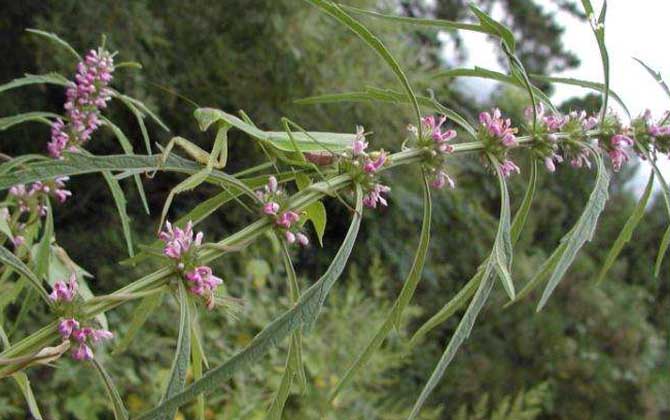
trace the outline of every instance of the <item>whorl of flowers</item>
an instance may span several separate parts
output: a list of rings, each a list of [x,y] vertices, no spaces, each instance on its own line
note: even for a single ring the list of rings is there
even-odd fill
[[[299,214],[291,210],[282,210],[287,205],[287,196],[283,190],[278,185],[278,181],[274,176],[270,176],[266,185],[261,189],[256,191],[256,195],[263,204],[262,210],[263,214],[273,219],[275,228],[282,232],[287,243],[292,244],[297,243],[303,246],[309,245],[309,238],[301,231],[299,222],[301,218]]]
[[[607,154],[611,161],[613,170],[617,173],[621,168],[630,158],[628,151],[635,143],[632,137],[633,129],[623,126],[619,119],[613,112],[607,114],[601,127],[599,136],[600,140],[598,144]]]
[[[458,135],[454,129],[443,130],[442,126],[446,122],[447,117],[443,115],[438,119],[434,116],[430,115],[422,118],[421,121],[423,137],[419,138],[417,129],[413,125],[408,126],[408,130],[417,147],[421,147],[429,149],[431,153],[430,157],[424,162],[424,167],[429,171],[430,177],[430,185],[434,188],[441,189],[448,185],[454,189],[455,183],[446,170],[446,159],[449,154],[453,152],[453,146],[447,143]]]
[[[215,305],[215,294],[217,287],[223,284],[223,280],[215,276],[211,268],[198,263],[198,251],[202,244],[202,241],[204,236],[202,232],[194,233],[192,221],[188,222],[184,229],[174,226],[168,221],[166,221],[164,230],[159,233],[159,239],[164,242],[163,254],[168,258],[175,261],[178,270],[188,286],[188,290],[193,294],[204,299],[206,307],[211,310]]]
[[[67,87],[66,94],[67,99],[64,108],[66,112],[67,122],[59,119],[54,122],[51,127],[51,140],[47,145],[50,155],[55,158],[61,158],[63,151],[75,151],[77,147],[85,143],[90,139],[91,135],[100,125],[100,110],[105,108],[107,102],[112,98],[112,92],[109,87],[114,69],[113,55],[102,48],[91,50],[85,57],[83,61],[78,64],[74,82],[70,82]]]
[[[642,115],[631,122],[631,128],[634,134],[635,140],[649,150],[653,150],[657,152],[666,154],[670,153],[670,112],[666,112],[661,120],[655,121],[650,111],[646,110]]]
[[[69,340],[75,342],[71,350],[72,357],[76,360],[91,360],[94,356],[93,352],[89,345],[91,343],[96,343],[113,338],[113,333],[104,329],[98,329],[90,327],[82,327],[72,314],[74,311],[72,304],[77,295],[78,287],[76,275],[73,272],[67,282],[60,280],[55,282],[53,288],[52,292],[49,296],[51,301],[66,306],[57,308],[62,311],[64,309],[70,313],[69,317],[62,318],[58,326],[58,332],[63,340]]]
[[[491,112],[480,112],[479,119],[480,124],[478,132],[478,136],[484,147],[485,152],[495,157],[501,164],[500,168],[504,176],[508,177],[515,173],[520,173],[520,169],[512,160],[508,159],[508,150],[518,146],[516,135],[519,129],[512,127],[511,119],[505,119],[498,108],[494,108]]]
[[[351,175],[352,179],[363,188],[364,192],[363,203],[366,207],[376,209],[379,205],[387,207],[388,203],[385,196],[390,192],[391,188],[378,182],[378,172],[384,165],[388,163],[388,154],[383,150],[376,151],[368,153],[367,150],[369,144],[366,139],[366,134],[363,126],[356,126],[356,136],[352,142],[351,149],[345,156],[342,166],[343,170]]]

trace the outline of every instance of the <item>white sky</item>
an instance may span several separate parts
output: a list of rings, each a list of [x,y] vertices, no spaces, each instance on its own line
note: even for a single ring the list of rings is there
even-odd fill
[[[658,85],[632,57],[638,57],[662,74],[670,84],[670,56],[666,42],[670,39],[670,24],[667,19],[670,14],[670,0],[609,0],[605,28],[607,45],[610,58],[611,88],[620,95],[634,117],[649,107],[655,116],[661,116],[664,111],[670,109],[670,99],[662,91]],[[570,77],[599,82],[603,80],[602,66],[595,38],[588,23],[580,21],[565,12],[558,12],[557,22],[566,28],[562,39],[566,48],[576,54],[581,59],[581,66],[554,76]],[[464,42],[469,54],[465,67],[480,66],[500,70],[495,53],[496,45],[487,41],[485,36],[471,32],[461,32]],[[555,85],[555,93],[552,98],[557,103],[574,96],[580,96],[589,91],[576,87]],[[495,84],[488,81],[473,80],[465,82],[475,90],[479,99],[485,98]],[[551,0],[539,0],[540,4],[550,11],[558,11]],[[661,157],[664,174],[670,178],[670,161]],[[646,182],[644,174],[650,169],[644,167],[636,184],[638,188]],[[598,15],[602,5],[602,0],[591,0]],[[447,46],[444,54],[448,59],[451,49]],[[494,10],[494,17],[501,12]]]

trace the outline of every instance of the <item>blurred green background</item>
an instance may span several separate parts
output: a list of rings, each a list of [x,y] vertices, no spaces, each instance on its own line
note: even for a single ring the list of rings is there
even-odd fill
[[[164,144],[176,133],[206,147],[212,144],[211,135],[198,132],[192,113],[195,104],[216,107],[232,113],[244,109],[260,127],[278,129],[283,115],[310,129],[352,132],[357,123],[372,131],[371,144],[398,151],[412,114],[406,107],[374,104],[296,106],[295,98],[373,86],[397,88],[395,79],[378,57],[350,33],[303,2],[295,0],[152,1],[70,0],[3,2],[0,17],[0,84],[26,73],[58,71],[71,76],[74,63],[58,49],[23,32],[31,27],[58,33],[80,51],[96,47],[104,33],[118,61],[141,61],[144,70],[118,69],[113,86],[143,100],[169,124],[171,134],[150,123],[151,140]],[[592,284],[603,258],[636,202],[628,183],[637,169],[632,164],[613,181],[610,200],[593,242],[585,247],[543,312],[535,313],[536,295],[505,310],[506,295],[499,286],[432,397],[421,418],[661,419],[670,417],[670,364],[669,359],[670,291],[667,259],[659,279],[652,276],[654,257],[667,222],[661,201],[656,198],[634,236],[600,288]],[[405,322],[332,406],[326,395],[376,329],[397,294],[412,261],[422,212],[417,167],[403,167],[386,176],[393,188],[388,209],[367,213],[349,268],[333,292],[315,329],[306,339],[305,352],[310,388],[304,395],[291,394],[285,412],[286,419],[403,419],[447,344],[461,313],[430,333],[415,349],[406,349],[407,338],[462,287],[488,253],[495,233],[498,203],[497,184],[474,156],[461,159],[453,171],[458,188],[434,194],[433,237],[425,273]],[[289,306],[280,256],[265,238],[259,244],[216,262],[215,271],[225,279],[228,292],[244,304],[236,319],[221,312],[201,312],[206,348],[211,367],[219,364],[245,345],[263,326]],[[75,199],[56,209],[57,239],[75,261],[96,276],[89,283],[96,294],[109,293],[155,267],[149,262],[133,269],[117,265],[127,252],[113,203],[100,176],[89,175],[71,181]],[[527,100],[524,92],[499,87],[484,102],[457,81],[429,78],[432,73],[448,65],[441,51],[446,40],[433,31],[366,20],[403,65],[418,92],[432,91],[441,102],[471,117],[495,103],[519,122]],[[542,174],[532,212],[513,260],[516,284],[525,283],[580,215],[592,187],[593,173],[564,167],[553,174]],[[111,357],[113,346],[97,352],[112,374],[131,413],[148,409],[158,401],[175,345],[177,306],[168,296],[127,351]],[[102,385],[89,366],[65,359],[55,366],[28,370],[43,414],[49,419],[111,419]],[[532,73],[551,73],[579,65],[579,60],[562,46],[560,25],[532,0],[478,0],[482,8],[501,7],[519,39],[520,57]],[[281,376],[286,348],[280,345],[259,365],[237,375],[208,398],[208,419],[261,419]],[[294,260],[304,287],[319,276],[338,247],[349,219],[348,211],[334,200],[327,203],[329,220],[323,249],[316,245],[295,252]],[[161,204],[180,177],[162,174],[145,182],[153,216],[146,216],[130,182],[126,182],[135,238],[140,243],[151,242]],[[433,8],[420,0],[393,1],[351,0],[347,4],[415,16],[463,20],[468,14],[465,0],[437,0]],[[60,112],[65,96],[60,88],[33,87],[0,95],[0,117],[33,110]],[[31,125],[0,132],[0,151],[10,155],[45,152],[49,128]],[[219,239],[242,227],[252,217],[231,203],[202,224],[208,240]],[[13,342],[34,331],[50,319],[41,308],[18,318],[19,305],[8,305],[1,315]],[[252,140],[233,132],[227,170],[232,173],[264,159]],[[21,394],[12,381],[0,381],[0,418],[28,418]],[[137,151],[144,147],[133,116],[115,104],[106,114],[132,136]],[[218,191],[209,185],[177,198],[171,213],[175,218]],[[107,314],[116,335],[123,336],[135,305],[127,304]],[[101,130],[88,147],[94,153],[120,153],[109,133]],[[573,99],[562,107],[597,109],[600,100],[594,95]],[[468,54],[456,34],[448,34],[458,53],[447,61],[457,67]],[[516,176],[510,186],[514,205],[521,202],[526,177]],[[578,14],[573,4],[556,0],[565,10]],[[178,416],[192,418],[192,407],[185,406]]]

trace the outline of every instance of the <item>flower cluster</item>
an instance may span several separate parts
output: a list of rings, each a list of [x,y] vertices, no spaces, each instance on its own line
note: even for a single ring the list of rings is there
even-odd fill
[[[112,74],[114,70],[113,55],[100,47],[97,51],[91,50],[78,65],[74,83],[70,82],[66,91],[67,100],[64,106],[67,117],[67,123],[60,119],[56,120],[51,126],[51,140],[48,144],[48,151],[52,157],[59,159],[64,151],[73,151],[90,139],[91,135],[100,125],[100,110],[106,107],[106,103],[111,99],[112,91],[108,86],[112,79]]]
[[[300,229],[300,215],[292,210],[282,210],[287,205],[287,197],[283,189],[279,188],[277,179],[273,176],[269,176],[267,184],[263,188],[256,191],[256,195],[263,204],[262,211],[266,216],[271,217],[274,221],[275,227],[283,231],[284,237],[289,244],[297,243],[306,247],[309,243],[309,239]]]
[[[164,242],[163,254],[168,258],[175,261],[180,272],[188,287],[189,291],[195,295],[204,299],[206,307],[211,310],[215,305],[215,294],[217,287],[223,284],[223,280],[213,274],[212,269],[208,266],[198,264],[198,251],[202,244],[203,236],[203,232],[194,233],[193,229],[193,225],[190,220],[184,229],[174,226],[168,221],[166,221],[165,230],[159,233],[159,239]]]
[[[50,300],[62,306],[57,306],[57,310],[66,312],[70,315],[62,319],[58,326],[58,332],[63,340],[74,340],[76,344],[72,349],[71,355],[76,360],[89,360],[94,357],[93,352],[89,346],[90,343],[96,343],[113,338],[113,333],[104,329],[98,329],[90,327],[82,327],[73,315],[74,311],[74,307],[72,304],[77,296],[78,286],[76,274],[73,272],[67,282],[59,280],[54,283],[52,292],[49,296]]]
[[[600,129],[598,136],[601,140],[598,144],[607,154],[611,160],[613,171],[618,172],[621,168],[630,158],[627,150],[634,145],[634,141],[632,137],[633,132],[632,128],[624,127],[616,114],[609,112],[605,117]]]
[[[58,202],[63,203],[73,194],[65,188],[65,182],[70,178],[66,177],[59,177],[53,180],[43,182],[39,181],[27,186],[23,184],[19,184],[14,186],[9,189],[9,199],[10,206],[14,206],[16,210],[12,215],[7,207],[0,208],[0,218],[4,219],[11,232],[10,239],[15,247],[21,246],[25,241],[25,231],[28,224],[34,223],[37,218],[46,216],[47,212],[47,197],[54,197]],[[3,232],[7,234],[10,232]]]
[[[512,127],[511,119],[504,119],[499,109],[495,108],[490,112],[482,112],[479,116],[480,125],[478,133],[478,137],[484,146],[485,153],[492,155],[501,163],[500,169],[505,177],[509,177],[514,173],[520,173],[520,169],[512,160],[508,159],[508,150],[518,146],[516,135],[519,129]]]
[[[356,136],[352,142],[351,151],[345,155],[345,159],[341,166],[342,170],[350,174],[355,183],[361,185],[365,192],[363,199],[363,204],[369,208],[376,208],[379,206],[388,206],[385,195],[392,190],[387,186],[377,182],[378,172],[388,161],[388,154],[383,150],[368,153],[367,149],[369,145],[366,139],[366,134],[363,126],[356,126]]]
[[[455,183],[446,170],[446,161],[447,155],[453,152],[453,146],[447,143],[458,135],[454,129],[443,130],[442,126],[446,121],[446,116],[442,115],[437,119],[432,115],[421,118],[422,137],[420,138],[416,127],[410,125],[408,129],[411,138],[418,147],[429,149],[431,154],[429,158],[424,162],[424,167],[427,168],[430,174],[430,185],[434,188],[441,189],[448,185],[454,189]]]
[[[92,350],[88,344],[97,343],[114,338],[113,332],[103,329],[97,329],[89,327],[80,327],[80,323],[74,318],[65,318],[59,323],[58,330],[63,340],[74,340],[75,344],[71,353],[73,358],[80,361],[93,359],[94,355]]]
[[[668,154],[670,153],[670,112],[666,112],[662,119],[658,121],[654,120],[649,109],[642,114],[642,115],[631,122],[631,128],[634,134],[635,139],[646,149]]]

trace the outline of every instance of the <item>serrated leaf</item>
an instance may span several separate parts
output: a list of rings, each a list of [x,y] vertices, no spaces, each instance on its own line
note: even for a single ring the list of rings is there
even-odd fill
[[[127,420],[129,416],[118,391],[112,379],[98,359],[92,358],[92,363],[96,368],[102,380],[106,390],[106,392],[111,404],[115,420]]]
[[[353,216],[352,222],[341,246],[329,267],[322,277],[305,292],[301,296],[297,304],[277,318],[263,329],[246,347],[221,365],[205,373],[201,379],[192,383],[183,391],[164,401],[158,406],[140,416],[139,419],[154,419],[162,417],[179,407],[194,399],[200,394],[218,387],[224,381],[229,378],[236,372],[252,364],[258,360],[271,348],[287,337],[298,328],[311,326],[316,320],[323,304],[330,290],[342,273],[350,255],[359,230],[362,214],[362,189],[357,185],[356,190],[356,211]]]
[[[190,335],[191,329],[191,323],[190,306],[188,300],[188,293],[182,281],[178,281],[178,298],[180,309],[179,331],[175,355],[165,391],[161,401],[164,402],[182,391],[186,382],[187,372],[190,360],[191,344],[191,339]],[[162,418],[172,420],[176,413],[176,408],[165,412]]]
[[[235,116],[213,108],[198,108],[194,114],[200,126],[201,130],[205,131],[213,123],[220,121],[224,121],[254,138],[263,142],[267,142],[281,150],[289,152],[294,151],[293,141],[285,131],[264,131],[259,129],[253,125],[249,124]],[[302,151],[307,152],[328,151],[318,144],[320,143],[326,145],[331,151],[343,151],[350,147],[355,137],[355,133],[344,133],[310,132],[304,133],[300,132],[296,132],[291,134],[294,141]],[[317,140],[316,143],[310,136]]]
[[[78,62],[82,61],[81,57],[73,47],[54,33],[40,30],[36,29],[26,29],[27,32],[43,37],[53,42],[62,47],[77,59]]]
[[[415,95],[408,79],[398,63],[393,56],[384,45],[381,40],[362,24],[348,14],[339,6],[327,0],[304,0],[317,7],[334,18],[353,32],[382,58],[387,64],[401,84],[416,115],[419,134],[421,134],[421,115],[418,103]]]
[[[17,78],[7,83],[0,85],[0,93],[24,86],[36,84],[53,84],[63,86],[67,86],[69,82],[65,77],[57,73],[48,73],[40,75],[26,74],[23,77]]]
[[[421,233],[412,266],[410,270],[399,295],[385,319],[375,334],[360,353],[338,382],[329,396],[329,400],[333,401],[343,388],[347,386],[357,372],[368,362],[370,358],[380,347],[385,339],[392,329],[394,324],[399,328],[402,313],[409,303],[421,278],[429,246],[432,211],[432,202],[428,182],[424,174],[423,181],[424,191],[423,195],[424,209]]]
[[[486,302],[495,282],[495,277],[492,272],[492,264],[487,264],[480,284],[472,300],[455,331],[431,376],[421,392],[420,396],[415,403],[409,416],[408,420],[414,419],[418,416],[423,405],[430,394],[440,381],[446,369],[452,360],[459,348],[469,335],[480,312]]]
[[[47,125],[51,125],[49,118],[60,118],[60,115],[54,113],[48,112],[30,112],[26,113],[18,114],[13,116],[0,118],[0,131],[2,131],[10,128],[13,126],[27,122],[38,122],[43,123]]]
[[[115,356],[125,351],[151,315],[161,304],[163,300],[163,291],[143,298],[137,306],[132,314],[130,324],[126,333],[116,346],[113,352]]]
[[[5,265],[10,267],[26,279],[45,302],[50,306],[51,302],[48,297],[48,294],[44,288],[39,278],[16,256],[4,247],[0,247],[0,261]]]
[[[616,239],[606,258],[604,263],[597,277],[596,283],[599,284],[604,280],[605,276],[616,260],[626,243],[630,241],[637,226],[644,216],[647,204],[651,196],[654,180],[654,172],[652,171],[642,196],[626,222],[622,230]]]

